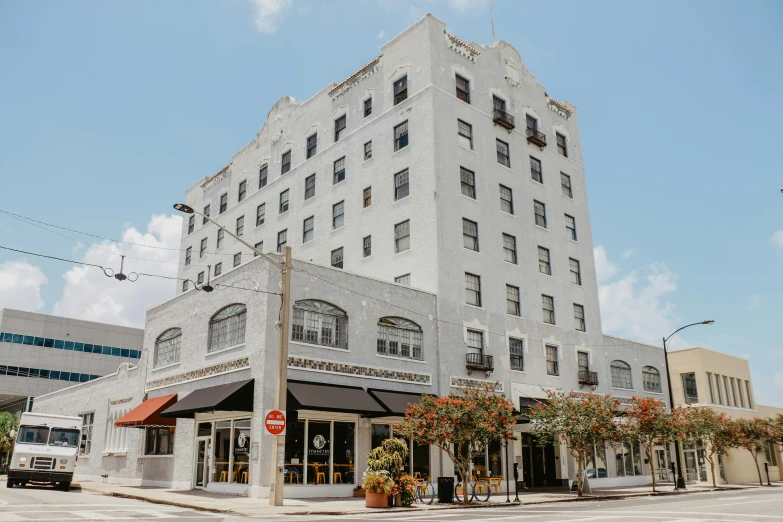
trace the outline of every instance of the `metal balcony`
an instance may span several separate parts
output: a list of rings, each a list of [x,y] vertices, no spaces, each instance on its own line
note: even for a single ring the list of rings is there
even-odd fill
[[[578,384],[585,385],[596,386],[599,384],[597,372],[590,371],[584,370],[579,370],[578,375]]]
[[[503,127],[510,131],[515,128],[515,121],[514,116],[508,113],[503,110],[498,108],[494,108],[493,113],[493,121],[494,123]]]
[[[542,148],[547,146],[547,141],[546,134],[536,129],[532,128],[527,128],[526,133],[528,142],[532,143]]]
[[[481,353],[472,352],[474,353],[466,353],[466,367],[469,373],[474,370],[487,372],[488,374],[494,371],[494,361],[493,356],[485,355]]]

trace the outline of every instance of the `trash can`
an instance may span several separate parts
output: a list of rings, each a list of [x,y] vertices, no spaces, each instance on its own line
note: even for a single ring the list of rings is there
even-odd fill
[[[438,477],[438,502],[442,504],[453,503],[454,497],[454,485],[455,481],[454,477]]]

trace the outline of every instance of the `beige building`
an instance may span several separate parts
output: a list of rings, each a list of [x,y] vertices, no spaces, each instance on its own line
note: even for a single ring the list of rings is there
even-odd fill
[[[671,375],[671,384],[675,406],[690,405],[696,407],[710,407],[733,418],[773,417],[778,413],[783,413],[783,408],[757,404],[748,359],[726,354],[701,346],[669,352],[669,364]],[[715,474],[719,484],[753,483],[758,481],[758,474],[751,455],[746,449],[736,449],[720,459],[719,469]],[[711,482],[710,464],[704,457],[704,447],[686,445],[681,452],[687,482]],[[768,442],[758,460],[764,483],[767,479],[764,464],[768,463],[769,481],[783,480],[781,447]]]

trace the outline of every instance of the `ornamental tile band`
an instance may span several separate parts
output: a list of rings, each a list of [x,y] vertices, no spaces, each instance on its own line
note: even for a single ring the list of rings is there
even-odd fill
[[[356,365],[331,361],[319,360],[303,357],[289,356],[288,367],[292,369],[346,375],[363,378],[371,378],[427,385],[431,385],[431,374],[420,373]]]
[[[249,367],[249,357],[244,357],[236,360],[225,362],[191,371],[147,382],[147,391],[172,385],[230,372]]]
[[[113,406],[130,402],[134,399],[131,397],[127,397],[120,399],[110,400],[110,406]]]
[[[504,388],[503,383],[489,380],[483,380],[452,376],[450,386],[456,388],[482,388],[487,385],[493,387],[495,392],[503,392]]]

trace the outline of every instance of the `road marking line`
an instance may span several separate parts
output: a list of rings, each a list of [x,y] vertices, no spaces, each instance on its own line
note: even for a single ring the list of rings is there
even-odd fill
[[[80,517],[84,519],[95,520],[115,520],[118,518],[110,515],[105,515],[103,510],[99,511],[84,511],[86,510],[73,511],[69,510],[64,512],[71,513]]]
[[[769,499],[758,500],[754,500],[745,502],[741,502],[721,504],[720,507],[723,507],[735,505],[741,505],[757,503],[772,502],[783,502],[783,497],[779,498]],[[697,509],[699,508],[683,508],[684,510]]]
[[[618,510],[592,510],[588,513],[606,513],[606,517],[621,518],[617,515],[633,515],[639,517],[647,516],[650,518],[667,518],[665,517],[654,517],[642,511]],[[748,514],[746,513],[741,514],[706,512],[694,512],[690,515],[722,516],[723,517],[738,516],[758,518],[767,518],[783,520],[783,516],[779,515]],[[525,510],[524,512],[533,512],[550,514],[557,513],[574,515],[576,511],[556,510]],[[672,515],[677,516],[682,515],[682,512],[676,511],[661,511],[655,510],[656,515]],[[783,499],[774,499],[777,501],[783,501]],[[643,505],[640,509],[644,509]]]

